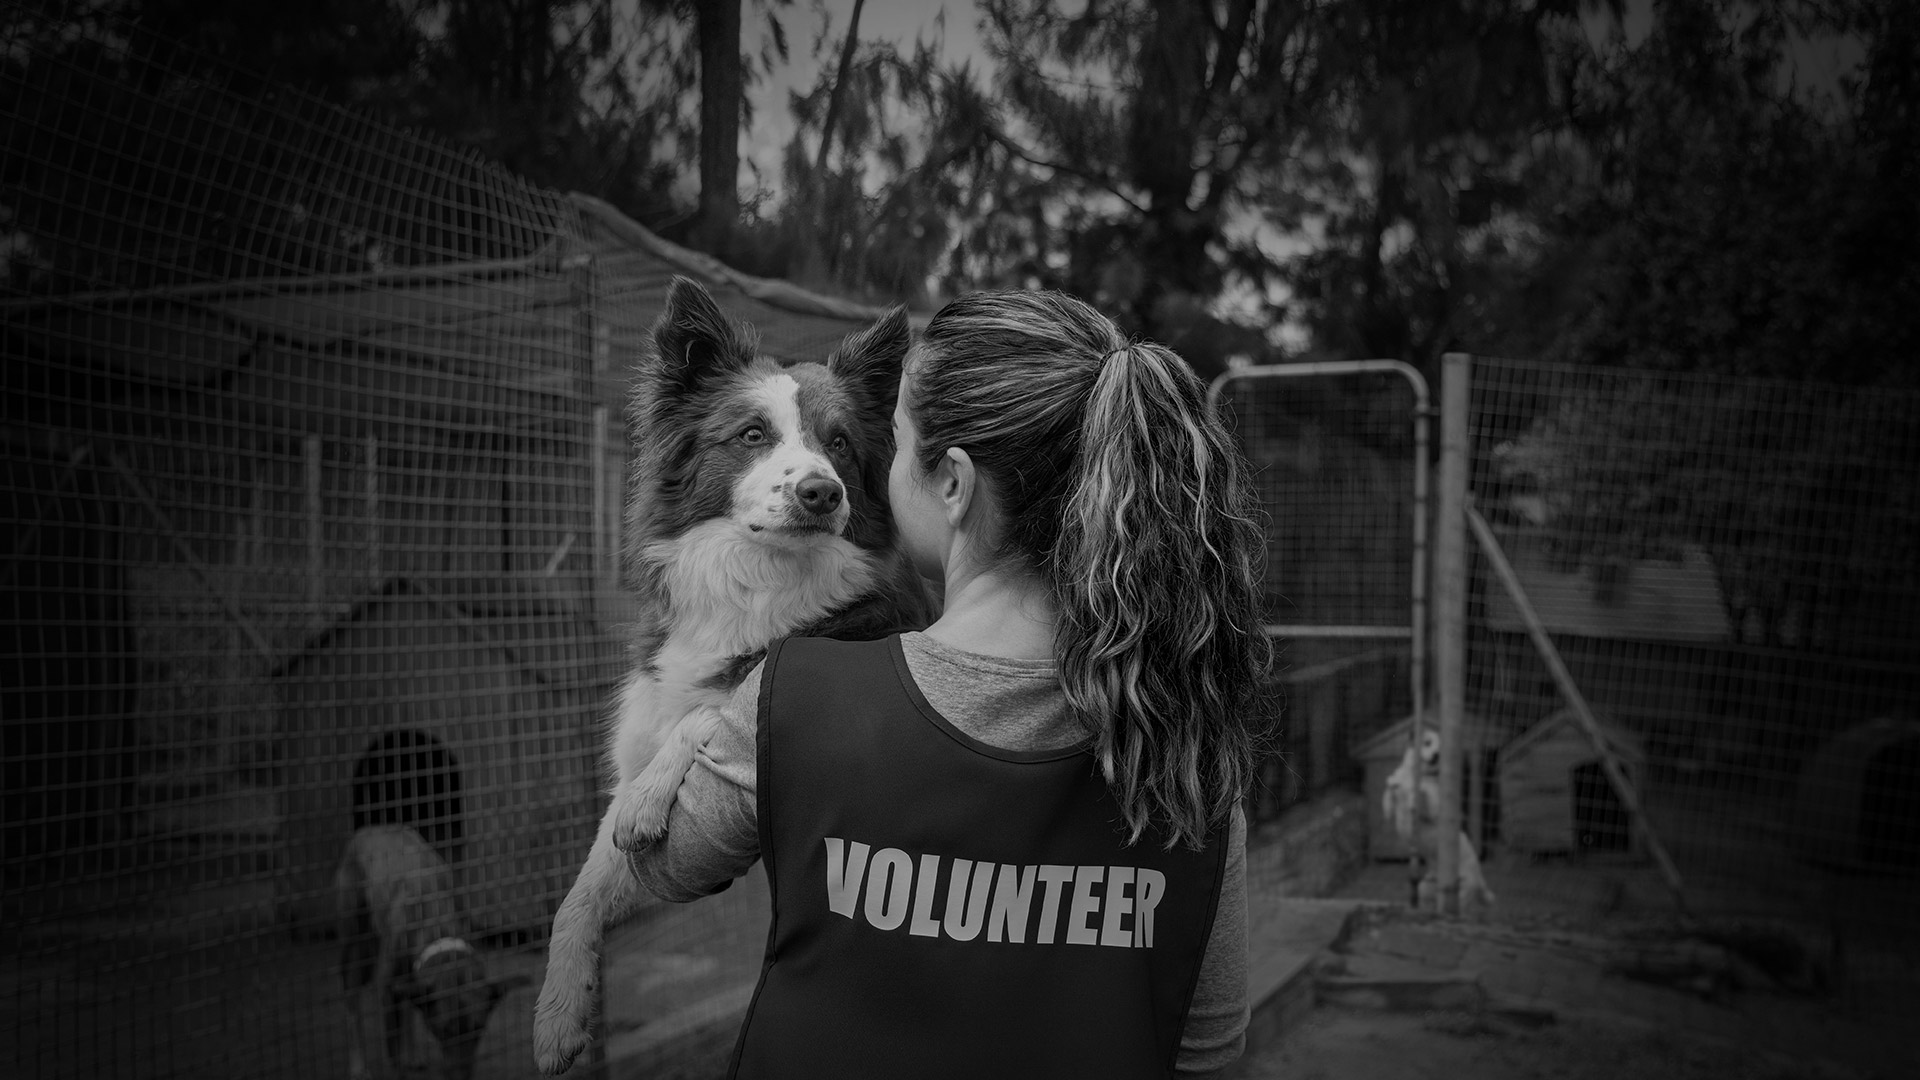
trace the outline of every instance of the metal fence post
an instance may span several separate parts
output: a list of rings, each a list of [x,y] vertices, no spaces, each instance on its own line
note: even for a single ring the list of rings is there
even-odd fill
[[[1446,915],[1459,913],[1459,837],[1461,833],[1461,759],[1465,695],[1467,564],[1466,506],[1470,444],[1468,433],[1471,357],[1465,353],[1448,353],[1443,356],[1440,395],[1440,431],[1433,540],[1433,651],[1438,727],[1440,736],[1439,805],[1436,809],[1434,853],[1438,909]]]

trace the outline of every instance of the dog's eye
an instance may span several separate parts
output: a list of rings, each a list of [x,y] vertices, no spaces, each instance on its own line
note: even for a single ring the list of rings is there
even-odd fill
[[[830,451],[836,454],[846,454],[849,448],[849,441],[845,435],[837,435],[830,441]]]
[[[757,425],[746,427],[737,437],[746,445],[758,445],[766,442],[766,435],[764,429]]]

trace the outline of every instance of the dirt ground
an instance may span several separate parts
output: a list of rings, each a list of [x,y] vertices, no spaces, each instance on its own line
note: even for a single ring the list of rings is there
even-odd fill
[[[1356,1008],[1318,1008],[1276,1051],[1255,1056],[1243,1076],[1249,1080],[1565,1080],[1854,1080],[1864,1075],[1833,1064],[1810,1061],[1614,1015],[1567,1015],[1543,1026],[1478,1012],[1389,1013]]]

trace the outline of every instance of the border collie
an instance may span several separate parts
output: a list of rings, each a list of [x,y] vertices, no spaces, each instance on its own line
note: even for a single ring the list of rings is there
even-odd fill
[[[726,317],[701,285],[676,277],[639,374],[629,418],[637,446],[626,516],[626,552],[645,612],[633,638],[637,664],[620,689],[608,745],[616,783],[587,861],[553,921],[546,974],[535,1012],[535,1054],[543,1073],[562,1073],[589,1042],[603,932],[633,914],[639,892],[621,853],[662,836],[678,785],[718,719],[715,711],[777,638],[794,633],[869,638],[928,623],[930,598],[896,544],[885,494],[892,447],[890,420],[910,333],[904,310],[896,307],[871,327],[848,337],[825,363],[780,364],[758,353],[751,329]]]

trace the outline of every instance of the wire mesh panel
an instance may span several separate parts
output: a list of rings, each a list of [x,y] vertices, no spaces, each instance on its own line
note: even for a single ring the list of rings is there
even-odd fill
[[[1885,957],[1915,957],[1920,862],[1920,501],[1920,397],[1910,393],[1475,360],[1472,395],[1473,491],[1526,595],[1648,806],[1648,820],[1674,857],[1693,908],[1786,915],[1835,932],[1856,973]],[[1594,751],[1528,638],[1522,611],[1482,562],[1470,597],[1469,707],[1482,710],[1509,738],[1499,756],[1498,849],[1530,861],[1638,857],[1641,845]]]
[[[466,931],[498,974],[536,968],[538,942],[590,839],[598,810],[598,721],[619,653],[596,608],[593,279],[572,205],[480,161],[172,49],[115,23],[54,21],[6,6],[0,84],[0,318],[4,319],[5,414],[0,426],[0,784],[5,957],[0,993],[0,1072],[10,1076],[342,1076],[347,1068],[335,874],[349,835],[363,824],[409,825],[450,870]],[[489,1027],[481,1075],[526,1073],[529,1000],[511,998]]]
[[[1244,369],[1223,379],[1218,396],[1250,461],[1267,537],[1263,614],[1281,654],[1273,707],[1278,748],[1253,803],[1255,819],[1269,818],[1337,784],[1362,782],[1360,746],[1411,713],[1410,667],[1415,622],[1414,555],[1419,534],[1415,463],[1424,451],[1419,442],[1420,388],[1401,373],[1333,364]]]

